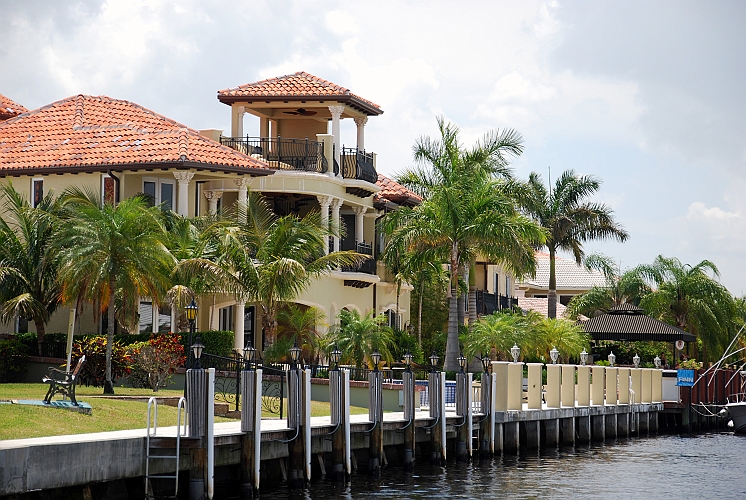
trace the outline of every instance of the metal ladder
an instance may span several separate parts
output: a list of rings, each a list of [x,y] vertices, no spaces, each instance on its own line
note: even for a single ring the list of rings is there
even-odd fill
[[[175,455],[155,455],[151,454],[151,437],[157,437],[157,419],[158,403],[156,397],[151,397],[148,402],[146,445],[145,495],[147,499],[154,499],[151,481],[153,479],[173,479],[175,485],[174,494],[171,498],[176,498],[178,494],[178,481],[181,437],[186,435],[187,431],[186,422],[186,399],[183,397],[179,398],[177,409],[177,419],[175,451]],[[150,464],[151,460],[175,460],[175,473],[172,475],[150,475]],[[151,408],[153,417],[152,426],[151,425]],[[182,423],[182,414],[184,414],[183,426]]]

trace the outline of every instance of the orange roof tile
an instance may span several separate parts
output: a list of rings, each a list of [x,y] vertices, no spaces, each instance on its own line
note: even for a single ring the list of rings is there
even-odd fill
[[[534,298],[518,297],[518,307],[524,310],[531,310],[537,312],[545,317],[548,317],[548,298]],[[566,306],[558,302],[556,305],[556,318],[566,318]]]
[[[133,103],[104,96],[77,95],[56,102],[4,122],[0,122],[0,175],[13,171],[17,173],[79,171],[85,169],[103,169],[119,166],[159,165],[165,167],[189,168],[194,167],[214,167],[220,170],[251,174],[268,174],[272,171],[266,163],[224,146],[173,120]]]
[[[296,72],[296,73],[268,79],[218,91],[218,99],[222,102],[227,104],[238,101],[244,101],[248,98],[260,98],[267,101],[292,100],[315,98],[330,98],[335,101],[348,103],[353,106],[370,115],[379,115],[383,113],[379,105],[354,94],[348,89],[305,72]]]
[[[390,178],[379,173],[377,182],[375,183],[382,189],[374,196],[374,202],[380,201],[383,199],[399,204],[419,205],[422,201],[422,197]]]
[[[25,107],[15,102],[4,95],[0,94],[0,121],[6,120],[14,117],[20,114],[29,111]]]

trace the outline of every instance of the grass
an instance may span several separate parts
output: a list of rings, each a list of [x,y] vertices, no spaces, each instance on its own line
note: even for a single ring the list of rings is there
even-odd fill
[[[0,440],[16,439],[145,428],[147,416],[147,406],[145,402],[110,399],[102,397],[102,388],[80,386],[76,391],[77,399],[90,404],[92,408],[92,415],[86,415],[60,409],[21,405],[0,405]],[[49,385],[38,383],[23,383],[21,384],[0,384],[0,400],[43,399]],[[116,396],[182,396],[184,391],[174,390],[161,390],[155,393],[147,389],[138,389],[123,387],[115,387]],[[172,426],[177,424],[177,408],[159,404],[158,419],[158,426]],[[329,404],[312,400],[311,411],[313,416],[329,415]],[[351,414],[363,414],[368,412],[367,408],[351,407]],[[216,422],[226,422],[235,420],[216,416]],[[272,417],[269,413],[263,413],[264,418]],[[286,399],[283,407],[288,408]]]

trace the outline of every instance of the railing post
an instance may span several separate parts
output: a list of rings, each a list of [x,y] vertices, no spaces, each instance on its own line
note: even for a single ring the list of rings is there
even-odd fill
[[[402,380],[404,409],[404,419],[407,423],[404,432],[404,470],[411,471],[414,465],[415,439],[415,410],[416,406],[415,401],[416,394],[415,387],[415,376],[408,365],[402,376]]]
[[[429,403],[429,409],[430,417],[435,420],[431,433],[431,455],[430,460],[432,464],[442,465],[446,459],[446,445],[445,404],[445,374],[441,372],[433,371],[429,374],[428,381]]]
[[[240,464],[241,480],[241,499],[247,499],[257,497],[259,488],[260,476],[260,458],[261,433],[262,369],[254,371],[249,363],[248,369],[243,371],[241,391],[242,391],[241,426],[241,431],[245,434],[241,435],[241,460]]]
[[[382,390],[383,374],[376,365],[375,369],[368,374],[369,384],[369,419],[373,424],[373,428],[370,435],[369,446],[369,462],[368,467],[369,473],[377,477],[380,476],[381,468],[381,459],[383,452],[383,432],[382,428],[383,420],[383,405]]]

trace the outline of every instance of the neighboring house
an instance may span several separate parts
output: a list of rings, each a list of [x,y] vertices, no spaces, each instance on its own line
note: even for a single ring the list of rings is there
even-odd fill
[[[476,275],[477,303],[477,315],[491,314],[498,310],[509,309],[518,305],[515,290],[515,279],[500,266],[489,262],[479,260],[474,268]]]
[[[542,298],[528,298],[523,295],[524,294],[524,290],[517,290],[517,306],[524,311],[534,311],[545,317],[548,317],[548,300],[546,297]],[[556,318],[565,318],[566,306],[560,303],[558,303],[556,307]]]
[[[376,171],[376,155],[364,149],[364,131],[368,118],[384,113],[379,107],[344,88],[303,72],[218,91],[218,99],[231,107],[232,129],[225,137],[220,130],[195,130],[133,103],[102,96],[74,96],[0,122],[0,182],[10,181],[35,204],[46,191],[60,193],[70,186],[98,189],[105,200],[113,202],[142,193],[150,195],[156,203],[187,217],[215,213],[245,199],[249,189],[261,192],[279,216],[292,213],[302,216],[312,210],[321,210],[322,217],[346,228],[345,236],[330,238],[327,251],[354,249],[372,258],[356,268],[339,270],[314,282],[295,302],[319,308],[331,323],[343,308],[390,314],[396,303],[396,287],[382,279],[384,274],[374,259],[375,221],[389,209],[419,202],[418,197]],[[201,297],[197,329],[235,330],[238,349],[251,339],[258,347],[262,342],[260,320],[254,305],[238,303],[228,295]],[[141,330],[176,330],[175,315],[167,310],[158,311],[143,299],[140,322]],[[340,120],[353,119],[358,129],[351,148],[344,145],[340,133]],[[46,331],[66,331],[67,311],[55,314]],[[399,324],[409,323],[409,292],[405,290],[400,299]],[[245,113],[259,117],[259,130],[255,138],[244,131]],[[87,314],[75,331],[101,331],[102,325]]]
[[[571,298],[589,290],[594,286],[606,286],[605,276],[599,271],[590,271],[573,260],[556,257],[555,264],[557,300],[560,305],[567,306]],[[535,277],[525,277],[518,283],[518,287],[526,298],[546,299],[549,288],[549,270],[550,262],[548,253],[536,251],[537,269]]]

